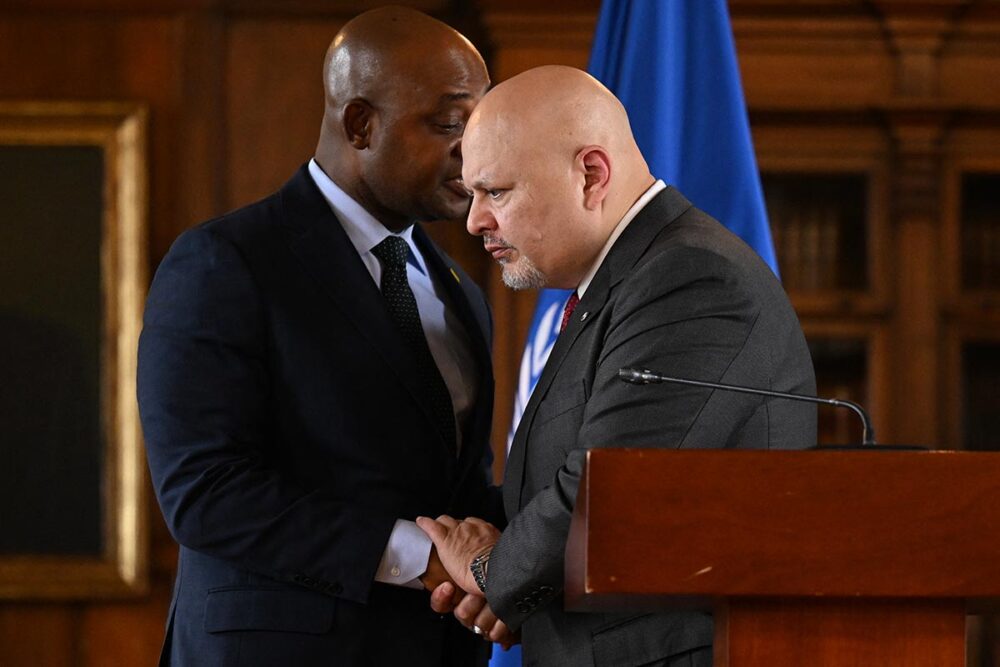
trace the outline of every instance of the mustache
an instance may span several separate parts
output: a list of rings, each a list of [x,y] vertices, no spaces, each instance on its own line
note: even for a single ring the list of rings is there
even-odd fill
[[[498,246],[507,249],[517,249],[513,245],[507,242],[499,237],[488,235],[484,235],[483,238],[484,245],[491,246]]]

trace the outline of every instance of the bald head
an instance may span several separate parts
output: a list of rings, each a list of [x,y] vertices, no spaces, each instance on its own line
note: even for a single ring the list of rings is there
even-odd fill
[[[329,46],[324,64],[325,113],[315,158],[327,175],[387,227],[396,231],[420,219],[458,218],[464,215],[469,203],[460,182],[461,165],[459,143],[467,118],[490,83],[482,57],[465,37],[445,24],[415,10],[401,7],[386,7],[366,12],[346,23]]]
[[[551,154],[552,150],[574,152],[587,145],[600,145],[619,160],[634,162],[642,160],[633,138],[626,111],[618,99],[596,79],[579,69],[563,66],[545,66],[530,70],[498,85],[484,98],[470,121],[470,138],[477,132],[492,133],[499,129],[505,144],[515,143],[520,148],[543,154]]]
[[[443,60],[452,62],[469,57],[482,63],[482,59],[472,45],[463,35],[444,23],[411,8],[391,6],[365,12],[346,23],[334,38],[327,52],[323,71],[327,105],[335,108],[354,97],[377,98],[391,90],[398,78],[428,70],[426,60],[437,62]],[[484,63],[481,69],[485,73]]]
[[[627,210],[654,181],[632,135],[626,111],[618,99],[598,81],[581,70],[559,65],[532,69],[496,86],[485,96],[472,115],[463,142],[465,184],[476,193],[468,224],[470,232],[484,236],[488,250],[511,246],[511,253],[490,250],[504,267],[504,278],[512,287],[576,287]],[[515,248],[515,236],[520,238],[523,247]],[[503,233],[504,220],[508,221],[509,233]],[[510,214],[517,202],[517,216]],[[529,263],[532,270],[520,271]]]

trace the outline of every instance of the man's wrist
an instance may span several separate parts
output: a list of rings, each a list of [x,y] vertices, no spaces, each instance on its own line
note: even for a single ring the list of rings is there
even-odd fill
[[[424,588],[420,578],[429,568],[433,543],[419,527],[412,521],[397,519],[390,534],[375,574],[375,581],[419,590]]]
[[[485,595],[486,589],[486,579],[488,570],[489,560],[494,547],[491,545],[478,554],[471,562],[469,566],[471,572],[474,580],[480,591]]]

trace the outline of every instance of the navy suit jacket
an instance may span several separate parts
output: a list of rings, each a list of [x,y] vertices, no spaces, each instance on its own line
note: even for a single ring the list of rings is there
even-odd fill
[[[494,387],[490,361],[491,316],[480,289],[417,227],[413,237],[465,328],[477,361],[480,380],[475,408],[465,430],[461,455],[455,459],[436,427],[411,355],[384,305],[378,288],[304,166],[281,190],[266,199],[185,232],[175,242],[156,273],[147,302],[139,353],[138,396],[152,479],[168,527],[181,547],[163,662],[182,665],[335,664],[393,664],[405,657],[412,665],[471,664],[488,646],[455,622],[430,612],[427,593],[372,583],[395,519],[428,515],[480,516],[502,523],[499,495],[491,486],[489,431]]]

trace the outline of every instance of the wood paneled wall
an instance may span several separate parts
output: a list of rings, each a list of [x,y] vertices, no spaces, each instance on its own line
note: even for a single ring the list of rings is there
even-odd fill
[[[0,99],[119,99],[141,101],[150,107],[150,256],[155,266],[182,229],[265,195],[281,185],[313,152],[322,113],[321,61],[329,40],[348,17],[383,2],[362,0],[7,0],[0,9]],[[937,202],[942,137],[970,117],[995,124],[1000,104],[1000,13],[997,3],[981,0],[730,0],[750,116],[759,133],[780,137],[792,124],[814,143],[836,145],[845,126],[880,135],[893,152],[886,162],[894,166],[891,241],[901,249],[888,289],[892,297],[881,318],[903,347],[886,361],[912,393],[885,409],[881,433],[886,440],[923,441],[950,433],[937,406],[943,321],[932,271],[943,262],[936,209],[920,205],[929,196]],[[155,506],[151,506],[153,568],[151,594],[136,600],[74,603],[16,602],[0,603],[0,666],[152,665],[159,649],[177,552]],[[404,3],[426,10],[461,28],[481,47],[496,82],[541,63],[585,66],[600,0],[413,0]],[[497,409],[493,443],[500,452],[506,436],[517,369],[535,297],[506,291],[488,257],[460,226],[433,225],[430,232],[484,284],[496,313]]]

